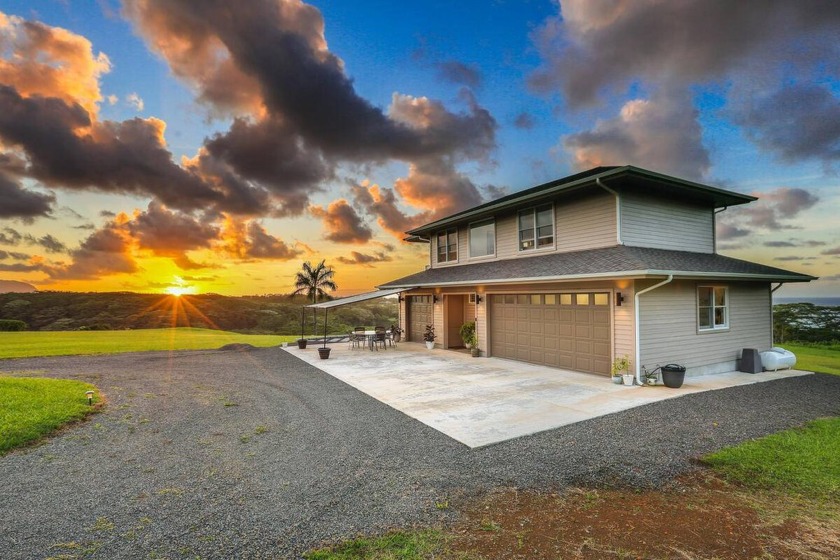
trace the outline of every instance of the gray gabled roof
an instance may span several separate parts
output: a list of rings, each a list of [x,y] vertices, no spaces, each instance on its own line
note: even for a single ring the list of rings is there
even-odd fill
[[[377,290],[346,297],[313,304],[306,305],[307,308],[323,308],[327,309],[337,307],[369,300],[398,294],[412,288],[411,287],[400,288]]]
[[[721,255],[618,245],[606,248],[484,262],[480,263],[433,268],[381,285],[380,289],[404,287],[430,287],[452,285],[490,284],[558,281],[583,279],[634,278],[672,274],[676,277],[745,280],[757,280],[779,282],[804,282],[815,280],[815,277]]]
[[[642,189],[647,192],[705,202],[717,208],[742,204],[754,201],[756,197],[718,188],[662,174],[633,166],[625,166],[599,167],[517,192],[418,227],[406,232],[410,239],[424,238],[437,229],[462,222],[491,216],[497,213],[520,205],[538,201],[559,194],[586,188],[598,188],[596,181],[601,181],[611,188],[629,188]]]

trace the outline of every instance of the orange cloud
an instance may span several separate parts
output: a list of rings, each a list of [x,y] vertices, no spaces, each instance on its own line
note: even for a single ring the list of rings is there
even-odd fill
[[[110,61],[104,53],[93,54],[92,43],[86,38],[59,27],[50,27],[38,22],[28,21],[0,12],[0,52],[6,54],[0,60],[0,83],[11,84],[24,96],[40,95],[50,97],[57,97],[69,103],[77,103],[93,115],[97,114],[99,102],[103,99],[99,85],[100,76],[110,71]]]
[[[344,198],[331,202],[325,210],[322,206],[312,205],[309,209],[311,214],[322,221],[326,230],[324,237],[328,240],[340,243],[366,243],[371,239],[373,234],[371,230]]]

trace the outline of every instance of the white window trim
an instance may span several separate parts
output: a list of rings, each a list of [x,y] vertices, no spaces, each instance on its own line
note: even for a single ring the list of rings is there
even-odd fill
[[[556,249],[557,240],[556,215],[554,203],[540,204],[530,207],[518,210],[515,216],[516,240],[517,254],[529,254],[542,251],[552,251]],[[536,215],[537,208],[547,205],[551,207],[552,226],[552,244],[541,247],[538,246]],[[530,210],[534,218],[534,240],[535,246],[531,249],[523,249],[521,246],[520,231],[520,214]]]
[[[440,265],[449,265],[456,264],[459,262],[461,255],[459,235],[459,227],[453,227],[437,232],[434,237],[434,246],[435,262]],[[447,237],[447,257],[449,256],[448,245],[448,236],[451,231],[455,231],[455,242],[456,258],[450,260],[448,259],[444,261],[439,260],[438,244],[439,234],[444,233]]]
[[[731,315],[731,311],[729,293],[729,286],[716,284],[703,284],[697,286],[695,303],[697,327],[699,333],[721,332],[730,330]],[[724,303],[723,307],[725,311],[726,322],[721,325],[713,325],[709,327],[700,327],[700,305],[699,292],[701,288],[724,289]],[[712,309],[719,306],[715,305],[714,290],[712,293]],[[714,321],[714,311],[712,314],[712,321]]]
[[[487,219],[484,219],[472,222],[467,225],[468,239],[467,247],[468,251],[468,258],[471,260],[477,260],[492,259],[496,257],[497,253],[498,238],[497,237],[497,223],[495,217]],[[472,247],[471,243],[472,227],[477,224],[481,224],[488,221],[493,223],[494,250],[491,254],[476,256],[472,256]]]

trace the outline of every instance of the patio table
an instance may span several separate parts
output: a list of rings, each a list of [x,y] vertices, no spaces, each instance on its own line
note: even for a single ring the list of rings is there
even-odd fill
[[[353,336],[358,336],[364,334],[366,340],[366,344],[372,352],[376,346],[375,344],[376,336],[376,331],[372,330],[367,330],[363,332],[351,332],[350,335]],[[391,336],[390,330],[385,331],[386,339]]]

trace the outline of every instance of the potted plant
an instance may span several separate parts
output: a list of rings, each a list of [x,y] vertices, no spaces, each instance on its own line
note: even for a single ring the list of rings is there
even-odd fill
[[[655,369],[651,371],[646,371],[643,367],[642,373],[645,379],[645,385],[655,386],[658,381],[658,370]]]
[[[307,345],[307,339],[303,338],[301,338],[297,340],[298,348],[301,349],[306,349]]]
[[[329,347],[323,346],[325,347],[319,347],[318,350],[319,355],[320,359],[328,359],[330,354],[331,348]]]
[[[431,350],[434,348],[434,342],[436,337],[434,331],[434,325],[426,325],[424,335],[423,333],[423,338],[428,349]]]
[[[633,375],[629,373],[630,365],[630,361],[628,356],[624,355],[615,358],[611,366],[611,373],[614,383],[621,383],[615,378],[622,379],[625,385],[633,385]]]
[[[460,328],[460,335],[465,345],[470,349],[472,357],[477,357],[480,355],[480,351],[477,346],[478,342],[475,323],[474,321],[467,321]]]
[[[390,331],[393,341],[397,343],[401,341],[401,334],[405,331],[399,327],[393,324],[390,326]]]

